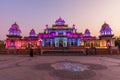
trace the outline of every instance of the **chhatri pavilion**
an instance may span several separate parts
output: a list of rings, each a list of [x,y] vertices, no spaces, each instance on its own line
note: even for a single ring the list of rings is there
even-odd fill
[[[51,26],[53,27],[49,27],[47,24],[44,30],[44,32],[36,34],[35,30],[33,29],[30,30],[29,36],[24,36],[26,37],[21,36],[21,31],[19,25],[16,23],[13,24],[8,31],[10,32],[7,35],[6,43],[6,47],[7,49],[11,48],[20,49],[26,49],[28,46],[28,44],[32,44],[34,48],[43,47],[62,48],[61,47],[63,48],[78,47],[84,46],[88,48],[92,47],[101,48],[108,48],[110,46],[114,46],[114,41],[113,37],[114,35],[112,34],[112,30],[108,24],[106,23],[104,23],[100,29],[99,33],[100,31],[99,39],[95,37],[97,36],[92,36],[90,30],[88,29],[86,29],[84,33],[78,32],[77,31],[76,27],[73,23],[72,27],[69,27],[62,18],[59,18],[59,19],[55,21],[54,25]]]

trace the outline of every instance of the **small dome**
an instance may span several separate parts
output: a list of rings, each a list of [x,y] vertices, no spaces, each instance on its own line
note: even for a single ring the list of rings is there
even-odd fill
[[[32,29],[29,34],[31,36],[36,36],[36,34],[34,29]]]
[[[84,36],[90,36],[90,34],[91,34],[89,29],[86,29],[84,33]]]
[[[60,16],[59,19],[55,21],[55,24],[58,25],[64,25],[65,23],[65,22]]]
[[[10,27],[13,29],[19,29],[18,23],[17,25],[16,22]]]
[[[12,25],[11,26],[9,30],[9,35],[20,35],[21,31],[19,28],[19,26],[20,25],[16,24],[16,22]]]
[[[112,29],[110,27],[107,23],[104,23],[101,28],[100,30],[100,34],[103,35],[110,35],[112,33]]]
[[[105,30],[110,28],[110,26],[106,23],[105,22],[102,26],[102,29]]]

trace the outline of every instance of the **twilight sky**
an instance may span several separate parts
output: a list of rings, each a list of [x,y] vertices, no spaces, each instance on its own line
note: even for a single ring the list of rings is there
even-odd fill
[[[0,0],[0,40],[2,40],[6,39],[6,34],[8,34],[8,30],[13,23],[15,22],[19,25],[22,32],[21,36],[27,36],[29,35],[29,31],[33,28],[35,29],[36,33],[43,32],[43,28],[44,29],[46,24],[48,24],[50,28],[55,21],[55,20],[59,18],[60,17],[66,21],[66,24],[68,24],[70,28],[73,24],[75,24],[77,29],[78,29],[77,32],[81,32],[84,33],[84,31],[86,28],[90,29],[91,33],[91,35],[97,36],[98,37],[101,26],[104,22],[108,23],[111,27],[113,31],[113,34],[115,34],[115,36],[120,36],[120,0]]]

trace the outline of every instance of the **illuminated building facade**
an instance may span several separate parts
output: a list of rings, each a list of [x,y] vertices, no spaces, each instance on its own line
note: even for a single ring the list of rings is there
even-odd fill
[[[39,40],[42,39],[42,46],[46,46],[57,47],[66,47],[70,46],[68,47],[73,46],[80,46],[80,42],[83,35],[81,34],[83,33],[78,33],[77,34],[76,29],[74,24],[71,28],[67,27],[69,26],[65,24],[65,21],[60,18],[57,20],[56,20],[54,25],[52,25],[52,28],[49,28],[47,24],[46,27],[46,28],[44,32],[45,33],[40,33],[38,34],[38,38]]]
[[[91,33],[89,29],[86,29],[84,33],[84,34],[77,32],[76,26],[73,23],[72,27],[69,27],[66,23],[65,25],[65,21],[62,19],[60,18],[54,22],[56,23],[51,26],[53,27],[49,27],[47,24],[46,27],[47,28],[45,28],[43,33],[36,34],[35,30],[33,29],[30,31],[29,36],[21,38],[23,37],[19,34],[21,34],[21,30],[20,30],[18,25],[16,23],[11,26],[9,30],[9,34],[7,36],[8,38],[6,40],[6,48],[10,48],[13,47],[17,49],[25,49],[27,48],[29,43],[33,45],[35,49],[36,48],[42,46],[40,47],[45,47],[62,48],[60,47],[64,48],[85,46],[85,44],[87,48],[88,46],[88,48],[92,46],[98,48],[107,48],[109,46],[114,46],[114,39],[111,37],[113,37],[112,30],[108,24],[106,23],[103,24],[100,30],[100,35],[98,40],[95,36],[91,36]]]

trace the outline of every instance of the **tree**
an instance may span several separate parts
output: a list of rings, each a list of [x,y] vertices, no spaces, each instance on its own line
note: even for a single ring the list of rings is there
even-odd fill
[[[3,40],[2,42],[0,39],[0,49],[1,49],[5,48],[5,44]]]
[[[120,40],[118,39],[116,39],[115,42],[115,46],[118,46],[119,50],[120,48]]]

